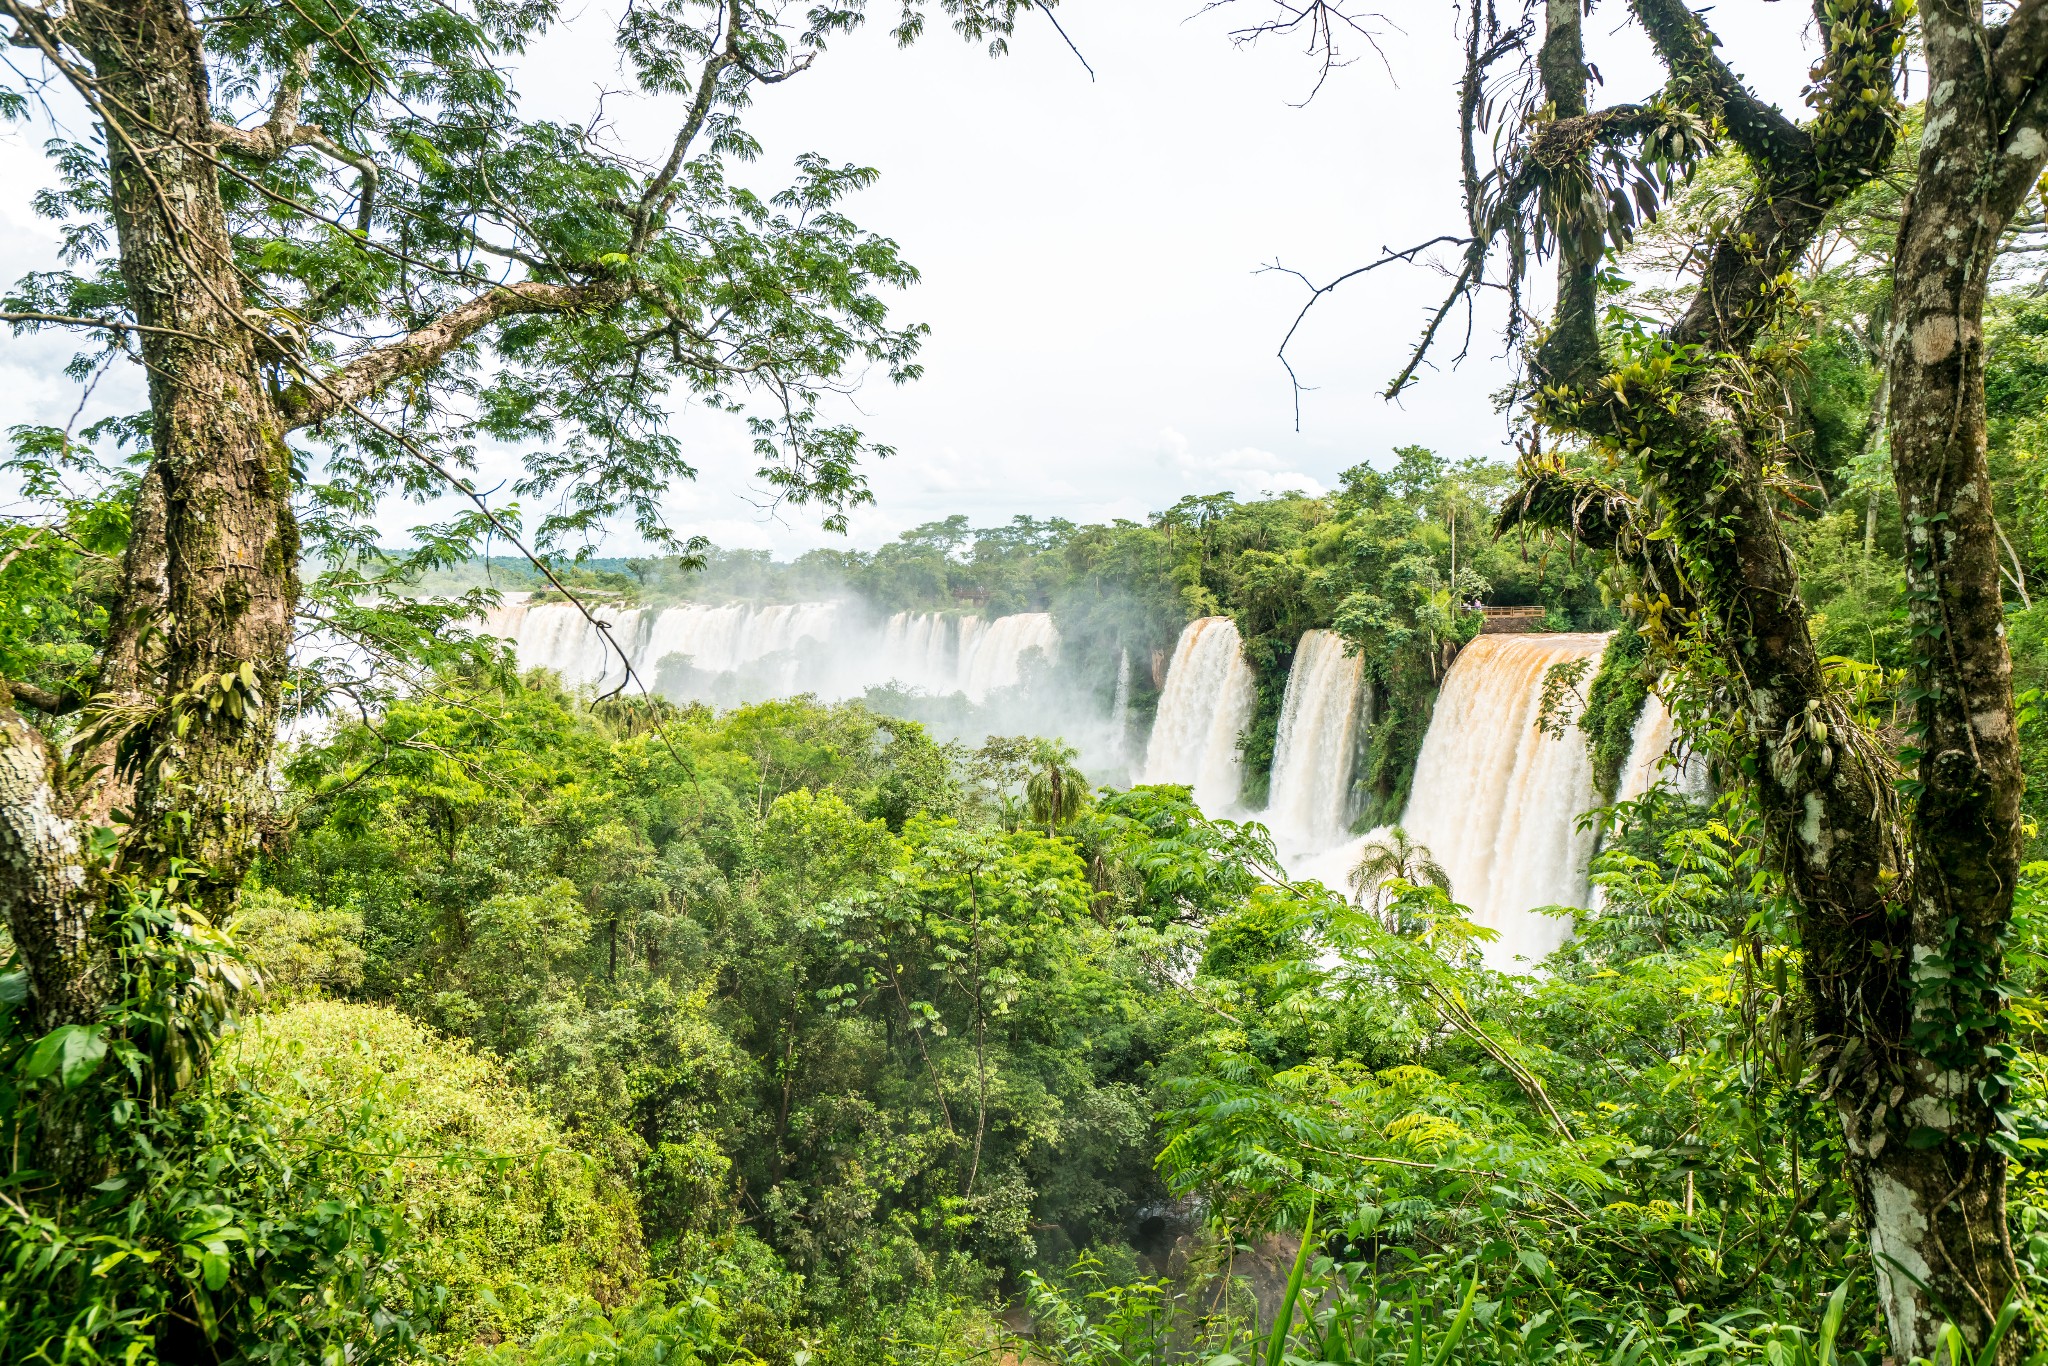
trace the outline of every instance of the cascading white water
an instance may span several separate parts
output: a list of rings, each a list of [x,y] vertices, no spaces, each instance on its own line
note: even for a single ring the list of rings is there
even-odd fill
[[[883,630],[881,682],[892,682],[934,693],[954,692],[958,685],[957,619],[934,612],[899,612],[890,617]]]
[[[1599,655],[1608,637],[1588,634],[1484,635],[1463,649],[1444,682],[1417,765],[1411,799],[1401,822],[1412,840],[1434,857],[1450,877],[1452,896],[1500,936],[1484,953],[1496,969],[1526,968],[1551,953],[1569,933],[1566,920],[1531,914],[1539,905],[1599,905],[1599,889],[1587,889],[1587,873],[1597,832],[1578,829],[1578,818],[1598,805],[1587,742],[1576,722],[1577,701],[1568,693],[1564,736],[1554,739],[1535,727],[1546,672],[1557,664]],[[1697,798],[1707,791],[1703,766],[1694,755],[1661,765],[1676,740],[1672,719],[1661,699],[1652,693],[1637,718],[1615,799],[1633,801],[1658,782]],[[1385,836],[1385,827],[1338,846],[1290,858],[1291,873],[1343,891],[1365,845]],[[1276,762],[1275,808],[1280,806],[1280,769]]]
[[[1115,683],[1110,716],[1110,756],[1120,764],[1127,756],[1132,665],[1129,647],[1121,647],[1119,654],[1118,670]]]
[[[854,605],[839,603],[688,605],[662,609],[595,609],[592,614],[609,629],[603,633],[572,604],[517,602],[488,613],[484,629],[511,642],[522,667],[552,669],[569,685],[613,689],[625,678],[621,650],[644,685],[677,698],[732,703],[810,691],[829,698],[857,697],[869,687],[893,682],[934,693],[964,692],[975,702],[1020,681],[1024,658],[1031,649],[1055,658],[1060,638],[1047,613],[1015,614],[991,622],[936,613],[897,613],[878,627]]]
[[[1253,675],[1242,657],[1238,629],[1229,617],[1204,617],[1188,624],[1180,636],[1167,673],[1143,768],[1143,782],[1190,785],[1196,802],[1214,815],[1235,807],[1242,783],[1242,763],[1237,742],[1257,703]]]
[[[1662,762],[1672,750],[1676,735],[1672,716],[1661,698],[1653,691],[1645,700],[1632,731],[1631,750],[1617,782],[1616,801],[1632,801],[1641,797],[1652,787],[1662,782],[1683,796],[1704,797],[1706,790],[1704,767],[1697,755],[1685,754],[1669,765]]]
[[[622,652],[645,686],[654,688],[661,662],[677,655],[688,660],[691,677],[720,676],[749,671],[761,674],[746,680],[746,690],[764,695],[793,692],[805,686],[829,686],[833,679],[807,677],[807,665],[829,663],[819,651],[841,626],[842,610],[833,602],[755,607],[694,605],[665,609],[595,609],[591,615],[610,629],[603,632],[571,604],[521,603],[496,608],[486,617],[485,629],[511,642],[522,667],[552,669],[569,686],[593,685],[602,692],[618,686],[626,675]]]
[[[1294,849],[1324,849],[1341,840],[1345,826],[1363,670],[1363,658],[1348,655],[1342,638],[1327,630],[1312,630],[1301,636],[1289,674],[1275,744],[1269,804],[1265,820],[1277,838]]]
[[[620,668],[618,655],[591,621],[569,604],[533,604],[523,601],[499,606],[486,615],[485,630],[510,642],[523,668],[546,668],[558,674],[567,687],[596,684]],[[591,615],[612,627],[611,636],[623,647],[629,646],[616,611],[598,607]]]
[[[1474,921],[1499,932],[1485,957],[1498,967],[1539,961],[1564,941],[1570,925],[1564,920],[1530,914],[1533,907],[1583,903],[1594,833],[1578,829],[1578,818],[1597,803],[1586,736],[1572,724],[1556,739],[1536,727],[1545,672],[1553,665],[1600,655],[1608,637],[1594,634],[1501,635],[1479,636],[1461,652],[1447,675],[1420,753],[1403,826],[1448,873],[1454,898],[1471,909]]]
[[[1597,634],[1480,635],[1461,651],[1445,679],[1415,769],[1410,801],[1401,823],[1413,841],[1428,850],[1449,876],[1452,897],[1470,909],[1474,922],[1494,929],[1499,937],[1485,948],[1486,962],[1499,969],[1525,968],[1548,956],[1569,934],[1568,920],[1531,914],[1536,906],[1584,905],[1595,832],[1578,828],[1578,818],[1597,804],[1589,748],[1576,723],[1577,704],[1568,693],[1564,735],[1556,739],[1536,727],[1545,674],[1552,665],[1599,656],[1609,637]],[[1385,834],[1377,830],[1302,863],[1294,872],[1342,891],[1364,845]]]
[[[970,701],[981,702],[995,689],[1013,686],[1021,680],[1023,658],[1029,650],[1038,649],[1049,662],[1057,658],[1059,636],[1049,613],[1021,613],[998,618],[983,630],[975,630],[971,653],[967,646],[966,620],[962,622],[962,646],[959,669],[959,685]]]

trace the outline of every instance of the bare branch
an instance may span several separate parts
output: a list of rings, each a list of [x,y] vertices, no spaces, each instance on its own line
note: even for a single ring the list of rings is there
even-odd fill
[[[1304,389],[1287,355],[1289,345],[1311,309],[1323,298],[1348,281],[1394,262],[1412,263],[1417,255],[1433,246],[1444,244],[1469,245],[1471,240],[1462,236],[1443,234],[1401,251],[1385,250],[1379,259],[1338,276],[1326,284],[1317,287],[1302,273],[1275,263],[1261,269],[1261,273],[1272,272],[1290,275],[1299,280],[1311,291],[1279,346],[1276,355],[1286,369],[1293,388],[1296,431],[1300,430],[1300,397]]]
[[[1411,383],[1426,357],[1443,322],[1460,299],[1465,297],[1480,281],[1479,273],[1484,259],[1475,261],[1475,254],[1468,254],[1466,262],[1454,279],[1453,287],[1432,315],[1403,369],[1383,392],[1383,397],[1390,400],[1397,397]]]
[[[1040,3],[1035,6],[1046,18],[1090,76],[1091,82],[1096,80],[1096,74],[1091,65],[1061,24],[1049,5]],[[1031,0],[1024,0],[1029,5]]]
[[[1399,26],[1379,11],[1353,12],[1343,0],[1271,0],[1278,15],[1232,31],[1229,37],[1240,47],[1250,46],[1269,36],[1304,36],[1306,54],[1321,60],[1314,86],[1302,104],[1312,101],[1334,71],[1347,66],[1354,60],[1343,55],[1341,29],[1363,39],[1380,58],[1391,80],[1394,72],[1372,26],[1374,22],[1399,31]],[[1209,0],[1199,12],[1204,14],[1231,4],[1233,0]]]
[[[119,320],[29,311],[0,310],[0,323],[78,327],[106,330],[121,334],[133,332],[172,336],[207,344],[220,344],[217,340],[179,329],[146,325]]]

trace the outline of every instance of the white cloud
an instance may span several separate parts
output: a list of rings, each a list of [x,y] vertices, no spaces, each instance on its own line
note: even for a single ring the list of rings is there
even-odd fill
[[[961,511],[983,526],[1017,515],[1139,519],[1190,492],[1321,491],[1345,468],[1414,441],[1453,457],[1503,453],[1504,424],[1486,400],[1507,374],[1483,307],[1464,367],[1431,372],[1395,406],[1380,399],[1444,287],[1428,269],[1375,271],[1322,300],[1297,331],[1287,354],[1308,390],[1297,396],[1274,353],[1305,297],[1298,280],[1257,270],[1276,259],[1319,282],[1459,224],[1453,92],[1460,56],[1447,6],[1384,38],[1400,81],[1367,60],[1339,74],[1304,108],[1314,66],[1286,44],[1241,50],[1227,40],[1228,18],[1195,18],[1192,0],[1129,0],[1079,9],[1063,22],[1097,74],[1093,81],[1045,22],[1025,22],[1001,62],[937,27],[912,51],[898,51],[881,23],[838,43],[803,78],[762,91],[746,120],[765,146],[762,159],[733,173],[755,189],[780,188],[794,156],[807,151],[880,169],[882,180],[844,205],[859,224],[897,239],[923,281],[889,303],[897,319],[931,324],[923,379],[898,389],[874,378],[837,413],[902,454],[867,468],[878,505],[854,510],[846,538],[821,532],[817,509],[768,511],[744,426],[677,395],[675,428],[700,476],[665,499],[680,531],[791,554],[816,545],[874,546],[919,523]],[[581,120],[619,76],[610,24],[624,0],[601,0],[573,13],[514,73],[534,116]],[[54,263],[55,227],[28,212],[29,192],[52,181],[37,125],[0,127],[0,283]],[[1809,53],[1804,6],[1746,4],[1715,14],[1729,53],[1768,95],[1796,110]],[[76,390],[57,373],[72,348],[62,341],[6,338],[0,366],[10,422],[67,420]],[[1636,98],[1663,83],[1654,57],[1631,25],[1588,28],[1611,98]],[[606,102],[625,150],[657,159],[675,125],[675,99],[612,100]],[[98,399],[115,410],[141,402],[140,372],[113,374]],[[486,483],[513,473],[513,460],[486,452]],[[420,509],[399,506],[384,520],[394,530],[422,519]],[[624,529],[605,548],[631,554],[639,542]]]
[[[1243,498],[1295,491],[1315,497],[1327,491],[1323,484],[1311,475],[1287,468],[1281,456],[1257,447],[1242,446],[1210,454],[1198,454],[1187,436],[1171,427],[1159,432],[1155,445],[1158,462],[1177,476],[1181,493],[1232,492]]]

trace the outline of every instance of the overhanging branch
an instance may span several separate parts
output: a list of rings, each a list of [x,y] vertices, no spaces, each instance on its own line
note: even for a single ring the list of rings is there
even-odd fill
[[[574,313],[623,301],[630,287],[613,280],[573,286],[527,281],[496,288],[455,308],[399,340],[365,353],[315,384],[301,381],[284,390],[277,399],[290,431],[314,425],[380,393],[396,379],[426,371],[483,328],[504,318],[523,315]]]

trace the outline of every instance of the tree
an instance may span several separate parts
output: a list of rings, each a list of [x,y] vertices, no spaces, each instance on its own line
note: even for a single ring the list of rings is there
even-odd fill
[[[582,127],[524,118],[503,63],[549,36],[553,7],[395,0],[252,7],[180,0],[0,0],[10,42],[44,64],[0,93],[0,112],[18,116],[51,79],[87,108],[93,139],[51,145],[64,185],[39,205],[65,222],[65,267],[25,277],[0,310],[16,330],[77,329],[103,346],[73,365],[84,385],[115,360],[144,367],[151,405],[145,419],[73,431],[17,430],[17,450],[41,472],[86,467],[93,438],[134,436],[145,471],[122,496],[129,533],[91,663],[56,681],[13,678],[0,702],[0,900],[28,972],[34,1028],[91,1027],[114,990],[105,929],[109,902],[176,869],[200,914],[219,916],[268,829],[271,762],[295,632],[315,627],[352,648],[431,654],[439,630],[477,610],[476,600],[394,612],[378,592],[495,535],[548,560],[624,517],[657,549],[688,549],[662,522],[661,492],[691,470],[665,422],[672,389],[750,418],[763,479],[780,497],[821,505],[831,526],[867,495],[857,464],[870,445],[819,406],[861,366],[910,380],[923,328],[891,323],[882,294],[917,278],[888,239],[860,230],[840,209],[875,173],[804,155],[790,187],[767,198],[727,180],[727,167],[758,152],[738,117],[760,90],[797,76],[865,14],[859,1],[802,15],[750,0],[670,0],[626,9],[616,45],[639,94],[675,97],[682,111],[653,165],[614,145],[601,119]],[[453,492],[469,510],[417,533],[420,550],[393,565],[378,553],[370,515],[387,495],[424,499]],[[524,449],[516,493],[553,509],[529,530],[488,500],[469,472],[487,441]],[[1022,0],[939,0],[959,33],[1002,50]],[[74,1186],[92,1180],[87,1133],[50,1118],[44,1159]],[[913,0],[895,28],[909,42],[925,22]],[[310,585],[298,573],[308,550],[328,566]]]
[[[1048,836],[1073,819],[1085,806],[1088,792],[1086,778],[1075,765],[1078,750],[1058,740],[1041,739],[1034,742],[1031,752],[1031,768],[1026,781],[1026,798],[1031,821],[1045,825]]]
[[[1385,883],[1394,880],[1436,888],[1449,895],[1452,890],[1448,874],[1427,848],[1415,842],[1403,827],[1397,825],[1384,829],[1365,841],[1347,877],[1356,904],[1363,906],[1369,896],[1375,916],[1384,916],[1386,910]]]
[[[1911,194],[1893,254],[1886,383],[1893,477],[1909,527],[1913,728],[1903,749],[1860,721],[1814,645],[1797,564],[1782,530],[1784,423],[1777,378],[1798,364],[1784,321],[1797,306],[1795,270],[1837,208],[1887,164],[1895,144],[1909,3],[1827,0],[1814,7],[1819,51],[1802,123],[1768,104],[1732,72],[1704,18],[1677,0],[1630,0],[1629,15],[1663,60],[1667,82],[1640,102],[1592,108],[1578,2],[1550,0],[1514,13],[1470,12],[1460,101],[1466,214],[1452,286],[1389,395],[1411,383],[1445,320],[1482,285],[1504,284],[1512,300],[1510,335],[1522,336],[1522,286],[1534,261],[1555,259],[1557,301],[1543,330],[1528,336],[1524,478],[1499,527],[1545,529],[1618,554],[1635,569],[1646,629],[1674,655],[1689,650],[1733,721],[1730,761],[1751,788],[1797,909],[1819,1084],[1837,1109],[1896,1355],[1931,1357],[1945,1316],[1981,1347],[2017,1282],[2004,1216],[2007,1074],[2002,953],[2018,873],[2020,772],[1985,447],[1982,312],[2000,239],[2048,160],[2048,3],[1997,7],[1934,0],[1918,8],[1932,91]],[[1733,206],[1689,244],[1699,278],[1681,315],[1665,327],[1608,312],[1600,299],[1607,262],[1711,144],[1738,151],[1747,175]]]

